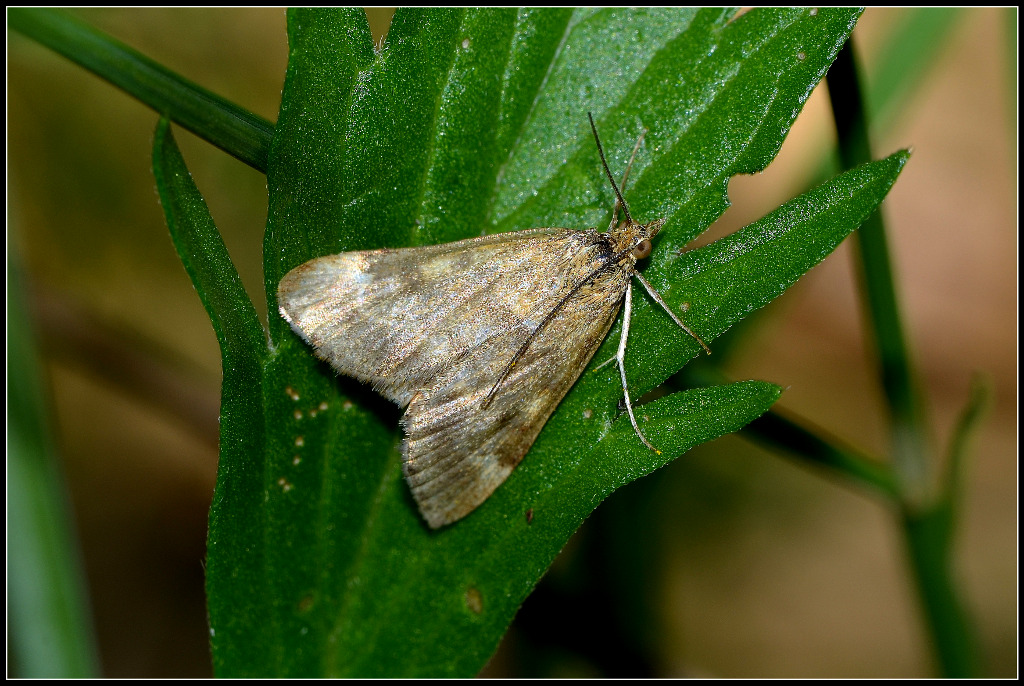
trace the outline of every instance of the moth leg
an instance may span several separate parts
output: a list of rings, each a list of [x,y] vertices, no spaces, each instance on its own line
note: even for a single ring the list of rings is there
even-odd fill
[[[657,454],[662,452],[656,448],[645,438],[638,425],[635,418],[629,393],[624,365],[624,360],[629,327],[631,316],[631,307],[632,295],[631,282],[627,282],[622,330],[618,350],[615,357],[619,368],[626,407],[632,425],[637,435],[646,446]]]
[[[634,276],[636,276],[654,300],[666,311],[679,327],[680,327],[700,344],[707,354],[711,355],[711,350],[700,337],[682,322],[680,318],[676,315],[649,282],[643,276],[640,272],[634,272]]]

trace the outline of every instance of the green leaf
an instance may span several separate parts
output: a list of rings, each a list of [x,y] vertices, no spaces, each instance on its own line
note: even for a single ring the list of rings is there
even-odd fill
[[[641,130],[649,129],[626,194],[637,219],[669,218],[645,272],[674,309],[688,303],[687,321],[709,340],[778,294],[832,250],[881,201],[906,159],[904,152],[845,174],[725,240],[686,254],[681,248],[727,208],[727,179],[765,167],[856,21],[856,10],[755,10],[735,18],[730,11],[675,8],[644,10],[399,10],[383,48],[375,50],[360,10],[294,10],[289,13],[290,61],[268,169],[270,206],[265,244],[265,283],[272,313],[278,281],[287,270],[316,255],[381,246],[418,245],[531,226],[601,226],[608,222],[612,201],[586,121],[586,111],[595,113],[613,171],[620,173]],[[270,351],[258,345],[246,304],[208,292],[218,272],[234,274],[216,241],[205,239],[212,225],[165,136],[158,135],[155,167],[168,166],[159,186],[183,258],[218,328],[225,362],[221,465],[211,518],[208,585],[214,667],[221,676],[471,676],[486,663],[520,604],[576,528],[608,493],[703,442],[739,428],[769,408],[781,391],[760,381],[676,393],[638,409],[649,437],[663,452],[648,451],[616,409],[622,390],[612,368],[596,369],[617,344],[614,332],[548,423],[521,466],[480,509],[455,524],[433,532],[420,519],[401,475],[397,409],[356,382],[333,375],[276,315],[270,318]],[[638,292],[628,360],[630,381],[636,396],[660,384],[697,353],[698,347]]]
[[[263,480],[261,456],[270,437],[265,429],[261,394],[263,366],[268,355],[265,335],[201,195],[196,188],[170,132],[169,122],[161,120],[155,133],[153,156],[154,177],[174,244],[211,320],[221,348],[223,374],[220,425],[220,464],[210,518],[207,565],[208,585],[227,576],[233,579],[237,594],[262,593],[264,547],[250,544],[265,533],[260,519],[249,515],[261,508]],[[210,612],[226,612],[218,604],[224,596],[213,585],[208,590]],[[253,651],[269,650],[270,646],[259,642],[260,635],[251,635],[246,648]],[[235,621],[245,622],[248,616],[236,616]]]

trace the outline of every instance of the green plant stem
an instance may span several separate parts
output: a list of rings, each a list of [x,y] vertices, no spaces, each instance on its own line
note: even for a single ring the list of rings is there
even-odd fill
[[[857,454],[850,448],[840,445],[838,441],[825,439],[821,433],[809,430],[797,422],[775,411],[769,411],[745,427],[742,434],[772,445],[778,449],[794,452],[805,462],[830,468],[830,473],[838,473],[889,498],[894,497],[899,491],[890,471],[881,464]]]
[[[824,468],[830,475],[838,477],[847,483],[852,481],[890,500],[898,500],[900,491],[891,471],[877,459],[864,454],[817,429],[808,429],[801,420],[788,417],[774,410],[770,410],[746,426],[739,434],[745,438],[749,438],[790,455],[803,465]],[[696,387],[728,383],[728,379],[713,366],[692,364],[688,366],[666,384],[681,390]]]
[[[958,591],[952,577],[951,561],[952,543],[950,535],[954,521],[954,512],[946,500],[931,507],[917,510],[903,509],[902,518],[909,556],[919,594],[938,661],[944,677],[963,678],[977,676],[979,672],[975,638],[969,620],[960,603]]]
[[[927,485],[927,465],[921,404],[913,386],[913,376],[897,299],[884,223],[880,212],[874,212],[854,235],[858,251],[861,281],[866,297],[867,311],[876,347],[882,383],[893,422],[893,462],[905,498],[918,502],[923,502]],[[844,168],[852,168],[871,159],[866,120],[852,48],[846,43],[828,73],[830,95],[840,142],[840,157]]]
[[[269,147],[274,128],[273,124],[188,80],[120,42],[63,11],[48,9],[17,8],[8,11],[9,26],[85,68],[133,96],[154,110],[261,172],[266,172]]]
[[[969,399],[961,414],[950,441],[945,473],[941,483],[941,496],[930,509],[919,512],[903,510],[910,553],[917,567],[922,569],[919,582],[923,597],[945,600],[925,605],[939,650],[944,670],[949,676],[971,676],[979,673],[976,644],[969,620],[957,599],[956,589],[953,584],[949,561],[952,553],[952,532],[958,516],[962,481],[961,476],[968,437],[978,425],[990,398],[991,391],[985,380],[979,377],[973,380]],[[934,560],[940,560],[945,564],[935,565]]]
[[[16,258],[8,258],[8,358],[7,465],[8,487],[8,655],[12,659],[8,674],[28,678],[60,678],[95,677],[100,672],[85,579],[63,476],[53,442],[43,374],[38,360],[29,318],[24,306],[19,269]]]
[[[874,62],[877,66],[867,80],[869,113],[871,124],[875,131],[891,130],[894,121],[903,113],[909,111],[905,106],[907,100],[927,82],[927,75],[940,63],[937,58],[948,45],[948,34],[964,21],[964,7],[922,7],[905,10],[897,24],[886,38],[884,44],[877,50]]]
[[[899,492],[898,499],[911,567],[942,673],[950,678],[976,675],[974,639],[951,576],[951,548],[954,517],[947,489],[936,493],[935,476],[927,458],[927,434],[921,400],[914,386],[912,369],[896,295],[884,224],[880,213],[876,213],[861,226],[856,235],[862,284],[880,366],[880,375],[891,417],[893,438],[892,461]],[[867,121],[852,47],[849,41],[839,53],[828,74],[829,90],[839,138],[840,157],[844,167],[851,168],[871,158]]]

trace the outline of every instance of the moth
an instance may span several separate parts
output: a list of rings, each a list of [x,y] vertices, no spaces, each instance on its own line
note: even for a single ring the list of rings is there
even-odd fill
[[[404,408],[403,472],[424,519],[433,529],[459,520],[486,500],[520,462],[552,413],[587,365],[625,304],[622,330],[615,360],[619,369],[626,409],[638,438],[655,451],[636,423],[623,364],[631,316],[632,278],[636,278],[678,325],[710,352],[701,339],[683,323],[637,269],[637,262],[651,254],[651,242],[667,220],[657,219],[644,225],[634,221],[607,164],[592,116],[588,114],[604,170],[617,198],[608,230],[540,228],[480,237],[434,246],[349,252],[312,259],[287,273],[278,286],[279,313],[317,353],[340,373],[371,384],[375,390]],[[623,178],[623,188],[643,136],[639,137]],[[617,222],[620,207],[625,220]]]

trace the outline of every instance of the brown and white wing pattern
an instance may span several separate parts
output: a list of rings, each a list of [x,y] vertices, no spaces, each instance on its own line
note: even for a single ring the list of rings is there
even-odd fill
[[[501,484],[526,453],[552,412],[578,377],[611,327],[633,270],[633,263],[610,264],[611,248],[605,235],[589,230],[540,229],[420,248],[345,253],[313,260],[288,273],[278,287],[281,312],[297,332],[340,372],[371,383],[378,391],[408,408],[402,420],[407,436],[403,446],[404,473],[425,519],[433,528],[455,521],[472,511]],[[507,366],[528,340],[529,344],[504,379]],[[484,401],[498,383],[490,402]]]

